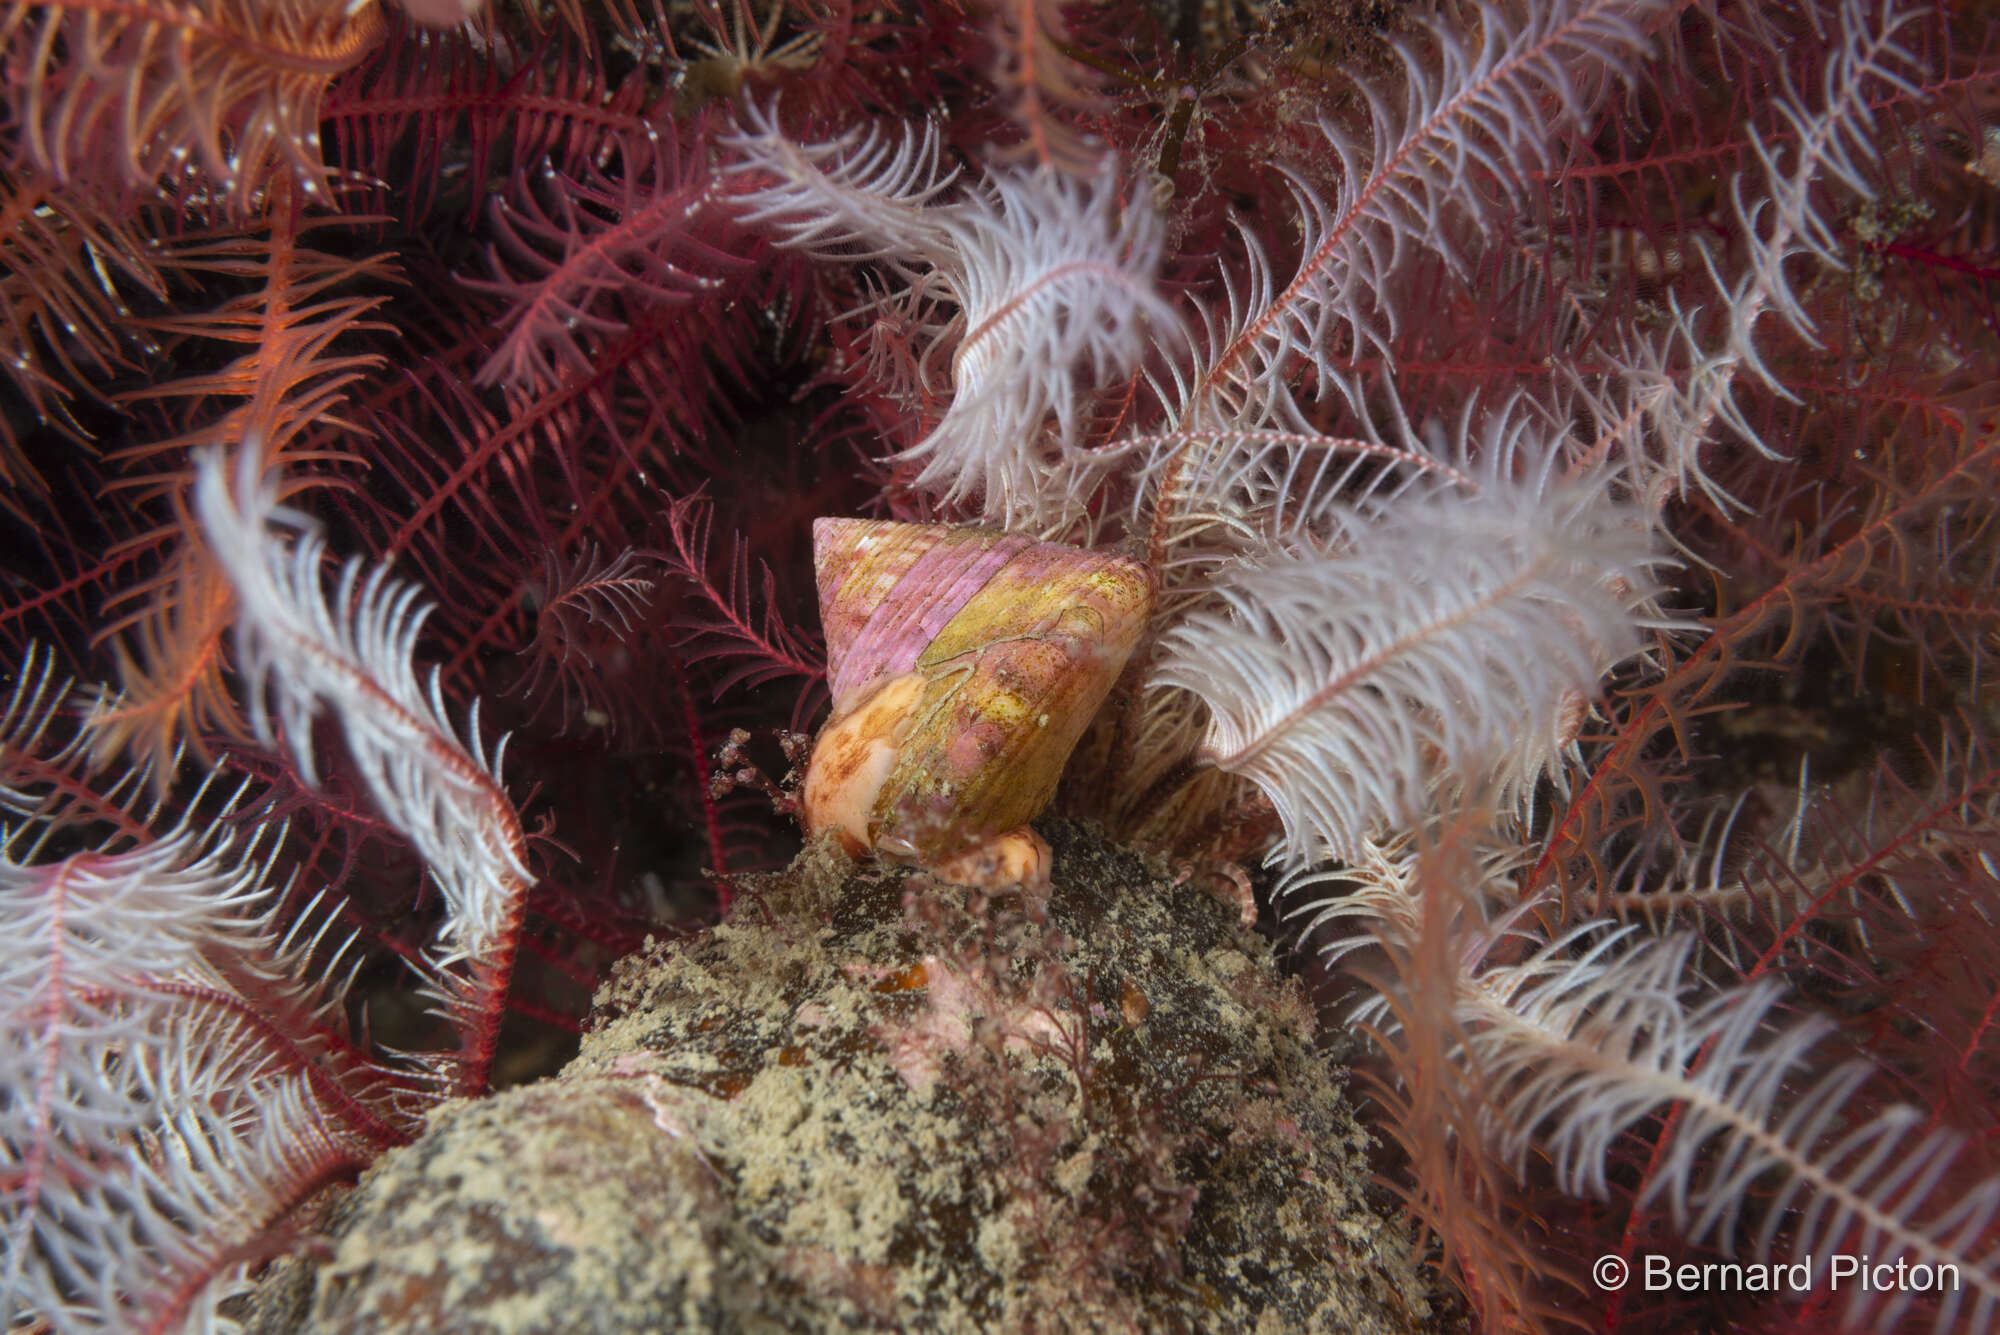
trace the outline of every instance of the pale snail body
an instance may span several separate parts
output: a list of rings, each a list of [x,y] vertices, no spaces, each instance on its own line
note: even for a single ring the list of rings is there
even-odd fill
[[[820,519],[814,525],[815,562],[834,711],[815,742],[801,798],[808,834],[833,833],[851,853],[871,849],[927,866],[945,879],[976,885],[1047,884],[1049,849],[1026,825],[1052,799],[1063,767],[1142,635],[1152,604],[1154,582],[1145,567],[1129,559],[978,529],[854,519]]]

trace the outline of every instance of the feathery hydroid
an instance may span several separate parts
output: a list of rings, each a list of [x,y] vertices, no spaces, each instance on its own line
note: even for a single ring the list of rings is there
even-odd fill
[[[1576,730],[1575,707],[1593,696],[1606,670],[1639,648],[1639,622],[1658,562],[1645,516],[1617,500],[1605,477],[1556,477],[1553,451],[1495,448],[1484,454],[1474,491],[1445,488],[1340,512],[1323,547],[1301,540],[1226,569],[1215,584],[1216,604],[1191,611],[1164,632],[1151,683],[1198,696],[1211,722],[1198,754],[1203,762],[1255,780],[1279,812],[1286,834],[1277,855],[1289,866],[1356,855],[1363,841],[1425,817],[1434,785],[1447,780],[1460,793],[1499,785],[1498,804],[1511,807],[1548,771]],[[1539,472],[1515,479],[1493,462],[1523,456]]]
[[[358,559],[344,564],[331,597],[322,585],[323,541],[305,517],[277,506],[275,487],[257,476],[258,451],[245,447],[232,488],[221,456],[211,453],[199,460],[195,504],[210,545],[238,593],[238,668],[257,735],[268,746],[283,745],[308,783],[313,779],[312,720],[326,707],[339,717],[348,752],[382,816],[416,847],[449,907],[436,944],[427,956],[429,996],[454,1019],[464,1038],[450,1075],[460,1093],[484,1088],[531,876],[525,864],[526,835],[499,778],[505,738],[488,759],[480,742],[476,701],[461,739],[448,716],[435,668],[426,686],[419,683],[412,658],[427,613],[417,588],[392,582],[385,566],[364,574]],[[288,546],[277,535],[287,528],[298,534]]]

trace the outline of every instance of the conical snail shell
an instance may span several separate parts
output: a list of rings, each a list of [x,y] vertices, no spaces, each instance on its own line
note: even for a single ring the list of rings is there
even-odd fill
[[[833,830],[853,852],[873,846],[933,866],[964,865],[982,846],[1023,826],[1051,800],[1064,764],[1136,645],[1150,613],[1154,582],[1144,566],[1127,559],[985,530],[854,519],[820,519],[814,525],[815,562],[835,712],[815,743],[802,804],[809,833]]]

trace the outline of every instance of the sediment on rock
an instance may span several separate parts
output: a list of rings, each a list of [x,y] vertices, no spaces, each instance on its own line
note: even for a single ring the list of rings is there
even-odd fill
[[[1365,1136],[1312,1043],[1312,1018],[1296,986],[1276,974],[1267,946],[1211,895],[1076,827],[1050,825],[1055,881],[1046,902],[937,884],[928,876],[811,849],[786,871],[745,881],[728,922],[694,937],[654,943],[615,969],[578,1058],[555,1080],[437,1112],[425,1137],[379,1162],[343,1207],[304,1319],[285,1328],[323,1332],[809,1331],[839,1329],[1399,1332],[1431,1327],[1429,1294],[1401,1223],[1366,1199]]]

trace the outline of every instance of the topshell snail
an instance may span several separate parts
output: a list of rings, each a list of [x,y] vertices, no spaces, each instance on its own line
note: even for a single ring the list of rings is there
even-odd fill
[[[986,530],[858,519],[820,519],[814,523],[814,555],[834,711],[815,742],[804,784],[801,811],[810,836],[831,831],[851,853],[870,848],[923,864],[948,881],[981,886],[1047,886],[1050,850],[1026,825],[1053,797],[1063,766],[1139,640],[1150,613],[1154,585],[1148,569],[1133,560]]]

